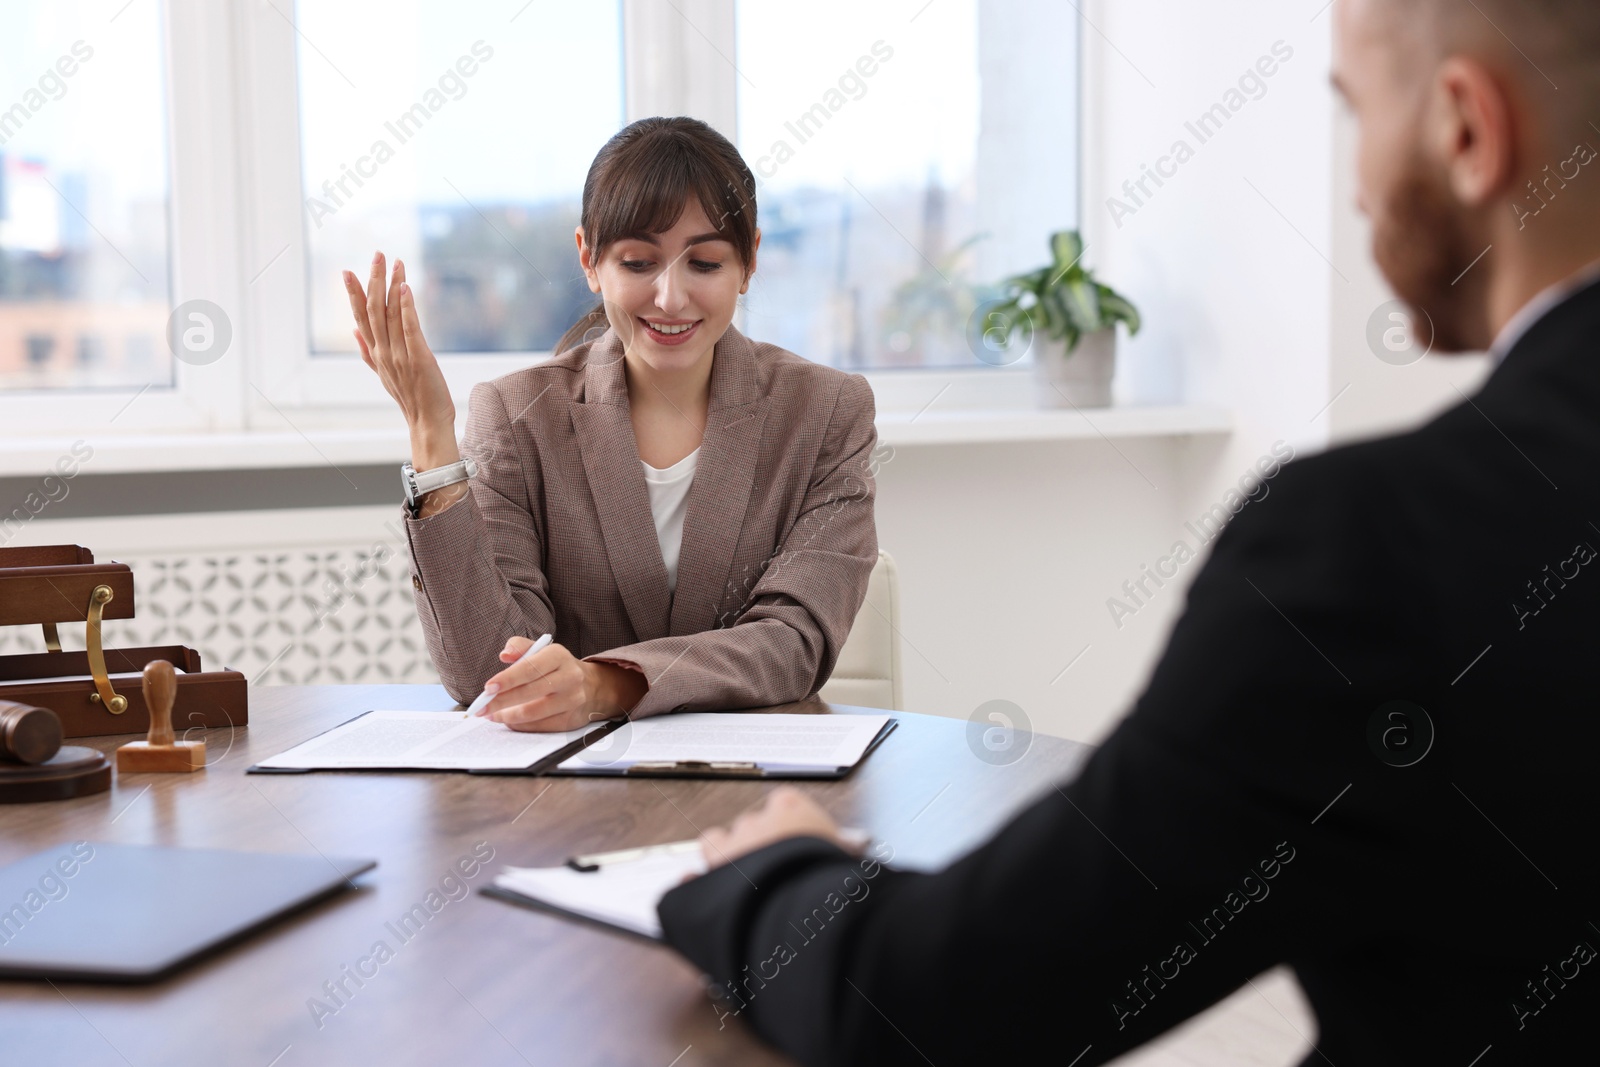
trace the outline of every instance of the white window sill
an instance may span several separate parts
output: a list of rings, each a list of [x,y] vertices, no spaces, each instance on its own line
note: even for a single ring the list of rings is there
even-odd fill
[[[876,420],[881,440],[895,447],[919,445],[965,444],[1226,434],[1232,430],[1232,417],[1225,409],[1200,406],[1154,406],[1069,409],[1018,408],[912,412],[880,412]]]
[[[94,449],[93,456],[79,464],[80,472],[94,474],[198,470],[261,469],[399,463],[409,454],[409,439],[402,427],[358,430],[311,430],[304,434],[290,431],[104,435],[76,438],[39,436],[0,438],[0,476],[44,476],[82,439]],[[881,440],[893,446],[989,443],[1224,434],[1233,428],[1230,413],[1217,407],[1165,406],[1064,410],[1013,408],[881,412],[876,419]]]

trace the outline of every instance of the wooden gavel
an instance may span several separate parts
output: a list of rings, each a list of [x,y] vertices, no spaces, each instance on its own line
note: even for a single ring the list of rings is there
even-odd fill
[[[127,743],[117,750],[117,773],[160,772],[190,772],[205,768],[205,741],[175,741],[171,721],[171,716],[176,696],[176,677],[173,665],[165,660],[155,660],[146,665],[143,672],[142,688],[150,720],[146,741]]]
[[[7,701],[0,701],[0,762],[34,765],[45,763],[54,757],[60,749],[63,738],[63,730],[58,716],[48,709]]]

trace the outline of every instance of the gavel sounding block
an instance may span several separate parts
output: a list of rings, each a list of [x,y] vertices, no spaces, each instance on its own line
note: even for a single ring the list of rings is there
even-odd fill
[[[117,752],[117,769],[119,774],[150,772],[190,772],[203,769],[206,764],[206,750],[204,741],[175,741],[171,725],[171,715],[176,693],[176,679],[173,665],[165,660],[157,660],[146,665],[143,674],[143,690],[150,717],[150,727],[145,741],[125,744]]]
[[[109,791],[111,781],[111,764],[97,749],[64,745],[52,758],[36,765],[0,763],[0,804],[54,801]]]

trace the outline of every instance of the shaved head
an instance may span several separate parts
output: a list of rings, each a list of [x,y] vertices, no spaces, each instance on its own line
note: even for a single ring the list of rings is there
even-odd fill
[[[1524,93],[1548,132],[1564,144],[1572,137],[1571,128],[1600,118],[1600,0],[1355,0],[1372,9],[1373,25],[1392,35],[1393,57],[1414,78],[1427,80],[1439,62],[1452,55],[1471,55],[1490,63]]]
[[[1594,65],[1595,48],[1600,48],[1600,7],[1591,0],[1379,0],[1378,4],[1395,25],[1419,28],[1424,39],[1439,42],[1444,50],[1452,50],[1474,41],[1497,38],[1513,50],[1520,49],[1531,63],[1565,68]]]

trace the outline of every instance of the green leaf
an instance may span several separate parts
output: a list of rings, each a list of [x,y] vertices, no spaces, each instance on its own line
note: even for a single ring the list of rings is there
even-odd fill
[[[1065,288],[1058,286],[1050,291],[1050,299],[1057,311],[1060,321],[1060,327],[1054,336],[1060,338],[1084,332],[1082,324],[1076,317],[1081,312],[1073,303]]]
[[[1060,339],[1069,327],[1070,322],[1057,290],[1051,289],[1046,291],[1034,309],[1036,333],[1041,332],[1054,339]]]
[[[1070,265],[1074,270],[1083,253],[1083,245],[1080,235],[1075,231],[1058,231],[1050,236],[1050,246],[1054,261],[1054,270],[1059,271],[1068,269]]]
[[[1130,336],[1137,334],[1142,324],[1142,318],[1137,309],[1126,299],[1107,287],[1100,286],[1099,297],[1100,308],[1109,325],[1119,320],[1126,325]]]
[[[1092,333],[1104,327],[1102,316],[1098,286],[1082,278],[1069,278],[1058,288],[1068,315],[1074,327],[1081,333]]]
[[[1016,308],[994,308],[985,314],[984,320],[985,334],[992,335],[1002,331],[1006,339],[1005,344],[1010,344],[1013,336],[1020,328],[1026,316]]]
[[[1141,328],[1142,320],[1138,311],[1127,299],[1096,280],[1080,261],[1086,248],[1078,231],[1064,230],[1051,234],[1049,241],[1053,263],[1042,268],[1009,277],[1001,284],[1018,329],[1025,323],[1037,333],[1074,347],[1082,335],[1125,323],[1131,336]]]
[[[997,326],[1004,324],[1009,327],[1015,324],[1020,310],[1015,299],[1007,299],[991,305],[986,314],[986,325]]]

